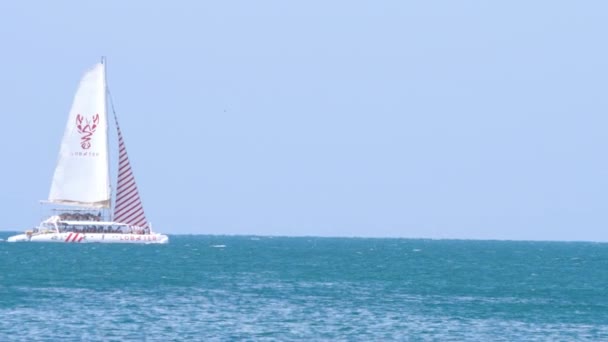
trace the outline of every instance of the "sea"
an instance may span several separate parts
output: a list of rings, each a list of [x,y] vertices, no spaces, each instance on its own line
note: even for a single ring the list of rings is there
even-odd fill
[[[174,235],[168,245],[14,243],[0,242],[0,341],[587,341],[608,341],[608,243],[352,238]],[[0,238],[5,240],[10,234],[2,232]]]

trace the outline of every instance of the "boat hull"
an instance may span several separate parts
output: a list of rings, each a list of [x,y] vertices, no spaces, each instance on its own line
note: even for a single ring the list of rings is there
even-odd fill
[[[50,233],[29,235],[27,234],[21,234],[9,237],[6,242],[44,242],[67,243],[112,243],[135,244],[165,244],[169,242],[168,236],[166,235],[154,233],[150,234],[131,234],[127,233],[123,234],[113,233],[81,233],[69,232],[55,233]]]

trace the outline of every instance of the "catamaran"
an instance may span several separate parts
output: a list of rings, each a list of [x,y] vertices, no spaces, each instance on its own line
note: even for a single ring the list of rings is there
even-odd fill
[[[7,242],[23,242],[102,243],[128,243],[135,244],[168,243],[168,236],[154,232],[145,215],[143,206],[128,157],[125,144],[107,85],[106,76],[106,60],[102,60],[86,72],[81,80],[73,101],[60,149],[59,157],[52,181],[49,197],[44,203],[61,207],[54,209],[55,213],[25,233],[9,237]],[[109,98],[116,130],[118,167],[117,165],[116,194],[112,196],[110,178],[109,127],[107,110]]]

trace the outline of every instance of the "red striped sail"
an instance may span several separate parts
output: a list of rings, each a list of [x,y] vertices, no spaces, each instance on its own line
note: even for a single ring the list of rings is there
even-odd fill
[[[144,228],[148,228],[148,223],[145,216],[143,207],[132,170],[129,161],[124,141],[118,123],[117,119],[115,116],[119,147],[119,156],[118,175],[116,199],[114,210],[114,221]]]

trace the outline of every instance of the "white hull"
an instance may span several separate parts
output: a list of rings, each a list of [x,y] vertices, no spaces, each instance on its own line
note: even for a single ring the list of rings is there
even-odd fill
[[[26,234],[21,234],[9,237],[6,242],[47,242],[70,243],[115,243],[138,244],[165,244],[169,242],[168,236],[161,234],[153,233],[149,234],[109,233],[86,233],[64,232],[59,233],[53,232],[36,234],[29,236]]]

